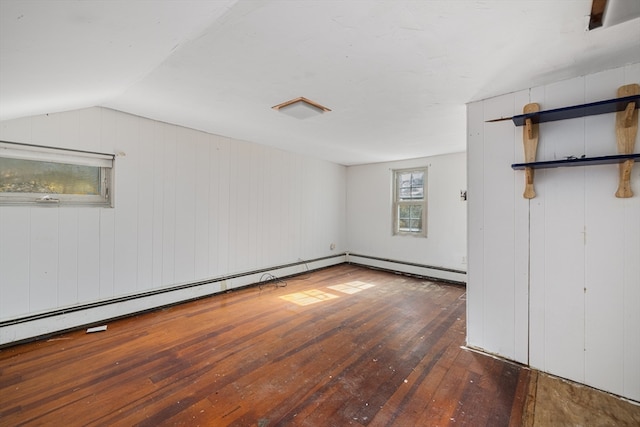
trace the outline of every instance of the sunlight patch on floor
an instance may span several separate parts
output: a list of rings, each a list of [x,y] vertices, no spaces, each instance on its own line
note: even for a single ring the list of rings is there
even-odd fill
[[[306,291],[298,292],[286,295],[279,297],[285,300],[303,306],[312,304],[336,298],[339,298],[339,296],[334,294],[315,289]]]
[[[354,294],[366,289],[376,286],[374,285],[359,281],[346,282],[347,283],[330,286],[328,288],[341,292],[349,294]]]

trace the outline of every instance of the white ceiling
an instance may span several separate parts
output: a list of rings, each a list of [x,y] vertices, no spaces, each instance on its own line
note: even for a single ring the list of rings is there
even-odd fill
[[[95,106],[103,106],[204,131],[302,153],[346,165],[405,159],[464,151],[466,142],[466,103],[509,92],[640,61],[640,18],[607,26],[595,30],[586,32],[592,0],[515,0],[477,1],[325,0],[105,1],[0,0],[0,120]],[[301,121],[270,108],[275,105],[302,95],[333,110]],[[609,0],[633,4],[639,0]]]

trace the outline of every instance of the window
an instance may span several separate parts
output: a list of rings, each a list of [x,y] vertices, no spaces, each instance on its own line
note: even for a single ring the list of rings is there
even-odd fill
[[[426,188],[427,167],[422,168],[393,170],[394,185],[393,200],[393,231],[395,235],[409,235],[426,237],[426,213],[427,209],[426,196]]]
[[[110,207],[112,198],[111,187],[114,155],[72,150],[68,150],[5,142],[0,142],[0,204],[80,205]]]

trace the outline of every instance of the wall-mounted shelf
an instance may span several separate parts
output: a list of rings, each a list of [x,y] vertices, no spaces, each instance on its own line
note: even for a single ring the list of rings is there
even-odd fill
[[[528,118],[534,123],[542,123],[595,115],[624,111],[630,102],[640,103],[640,95],[633,95],[622,97],[590,103],[531,113],[513,116],[512,120],[516,126],[524,126]]]
[[[523,170],[528,167],[535,169],[581,166],[611,164],[622,163],[628,160],[640,161],[640,154],[624,154],[620,155],[613,155],[584,158],[576,158],[545,161],[541,161],[526,163],[517,163],[511,165],[512,169],[517,170]]]
[[[523,114],[507,118],[501,118],[487,121],[492,122],[510,120],[517,126],[524,126],[523,131],[524,163],[511,164],[512,170],[525,170],[525,189],[523,195],[527,200],[536,197],[534,186],[534,169],[583,166],[609,164],[619,164],[619,184],[615,196],[619,198],[626,198],[634,196],[630,186],[632,166],[640,160],[640,154],[633,154],[638,127],[638,115],[640,103],[640,85],[635,83],[618,87],[617,98],[584,104],[565,107],[550,110],[540,111],[539,104],[535,103],[526,104],[523,108]],[[539,136],[539,124],[543,123],[609,113],[616,113],[615,121],[616,139],[618,154],[613,155],[585,158],[568,158],[560,160],[536,161],[536,155]]]

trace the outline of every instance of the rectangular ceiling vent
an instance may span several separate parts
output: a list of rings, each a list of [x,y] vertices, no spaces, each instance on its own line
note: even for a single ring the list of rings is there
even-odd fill
[[[303,97],[299,97],[294,99],[287,101],[272,107],[274,109],[283,113],[299,119],[304,119],[332,111],[329,109],[316,102]]]

